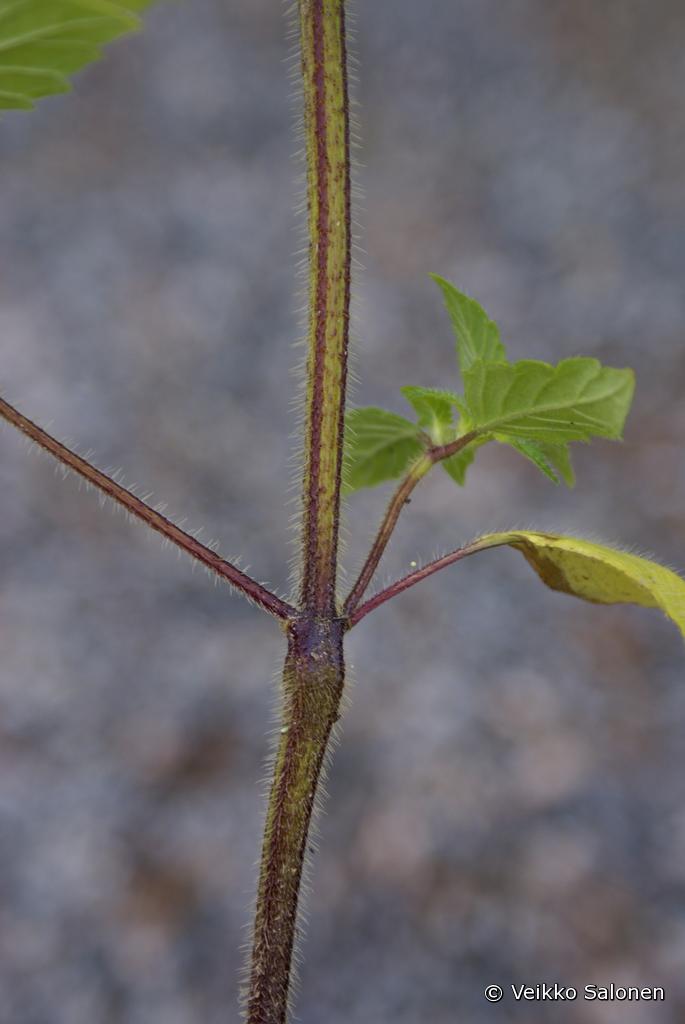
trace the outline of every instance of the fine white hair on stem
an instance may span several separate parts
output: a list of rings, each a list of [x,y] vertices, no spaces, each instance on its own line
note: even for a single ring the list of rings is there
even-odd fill
[[[301,539],[303,512],[301,497],[304,468],[304,453],[307,339],[307,317],[309,310],[309,243],[307,219],[307,176],[305,163],[303,97],[298,5],[286,0],[285,11],[287,21],[286,38],[291,49],[285,60],[291,85],[292,119],[297,145],[293,158],[297,167],[295,182],[296,245],[293,252],[295,272],[295,308],[298,326],[298,335],[294,343],[298,358],[291,372],[295,387],[290,403],[295,422],[289,434],[291,449],[288,462],[291,472],[286,494],[286,506],[290,511],[289,526],[293,540],[288,566],[290,601],[296,601],[301,580],[302,564]],[[357,157],[361,136],[355,93],[358,62],[353,50],[355,37],[355,13],[353,4],[346,5],[346,38],[348,81],[351,195],[353,202],[351,224],[351,284],[350,331],[347,370],[347,403],[358,382],[357,365],[357,342],[359,337],[358,278],[364,268],[357,255],[364,253],[361,247],[361,225],[354,212],[362,204],[363,190],[359,180],[359,162]],[[348,528],[341,501],[338,546],[338,570],[340,582],[344,584],[347,576],[342,557],[347,547]]]

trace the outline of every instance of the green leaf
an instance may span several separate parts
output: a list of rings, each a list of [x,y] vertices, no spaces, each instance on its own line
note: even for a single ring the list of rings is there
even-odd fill
[[[564,481],[569,488],[573,488],[575,484],[576,480],[568,444],[557,444],[545,442],[541,442],[536,445],[541,451],[544,457]]]
[[[429,427],[432,423],[436,422],[443,426],[451,424],[453,420],[453,408],[457,397],[452,392],[439,389],[408,385],[401,388],[401,392],[417,414],[419,424],[423,427]]]
[[[370,487],[387,480],[399,477],[423,450],[417,425],[394,413],[376,407],[365,407],[349,411],[346,416],[343,477],[345,493],[350,493],[363,487]]]
[[[483,308],[473,299],[459,291],[450,283],[438,275],[430,275],[442,291],[446,307],[451,319],[457,342],[457,354],[462,374],[478,360],[486,362],[506,360],[505,346],[500,341],[498,325],[490,320]]]
[[[441,461],[440,464],[446,473],[460,486],[464,486],[467,471],[474,460],[478,444],[474,442],[463,450]]]
[[[0,109],[32,109],[36,100],[46,96],[68,91],[70,87],[69,76],[100,57],[102,46],[120,36],[137,30],[141,26],[138,14],[151,5],[151,0],[37,0],[0,0]]]
[[[568,444],[556,444],[509,438],[505,435],[495,434],[495,439],[512,447],[535,464],[541,471],[545,475],[555,483],[559,484],[559,475],[570,489],[575,483],[575,476],[571,462]]]
[[[454,438],[453,417],[456,396],[447,391],[416,386],[405,386],[400,389],[402,394],[417,414],[419,426],[427,432],[435,444],[442,444]]]
[[[520,550],[545,584],[551,588],[592,602],[604,604],[629,603],[659,609],[674,622],[685,637],[685,580],[674,572],[650,560],[615,549],[576,538],[547,533],[519,531],[487,535],[474,542],[473,549],[478,550],[507,545]]]
[[[463,403],[461,397],[449,391],[409,386],[401,388],[402,393],[418,414],[418,423],[430,436],[434,444],[439,445],[447,444],[467,432],[463,417],[460,417],[458,427],[453,424],[454,407],[459,408]],[[467,469],[474,461],[476,450],[490,439],[484,436],[472,442],[468,447],[448,458],[441,460],[440,464],[445,472],[460,486],[464,486]]]
[[[540,445],[534,442],[524,440],[508,439],[503,435],[495,435],[495,439],[500,441],[513,448],[529,460],[546,476],[555,484],[559,485],[559,479],[556,473],[543,453]]]
[[[562,361],[555,367],[539,361],[525,360],[512,364],[475,362],[464,375],[466,404],[474,428],[525,440],[561,444],[574,440],[588,440],[593,436],[619,439],[634,391],[634,376],[631,370],[604,367],[594,358],[570,358]]]

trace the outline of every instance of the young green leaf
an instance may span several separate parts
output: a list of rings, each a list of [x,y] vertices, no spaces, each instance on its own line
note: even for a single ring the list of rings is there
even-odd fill
[[[343,480],[345,492],[350,493],[363,487],[370,487],[401,475],[423,450],[419,435],[419,427],[403,417],[383,409],[372,407],[351,409],[346,416]]]
[[[419,426],[427,432],[435,444],[444,444],[453,434],[453,414],[456,397],[449,392],[416,386],[405,386],[400,389],[402,394],[416,412]]]
[[[473,299],[459,291],[450,283],[438,275],[430,275],[442,291],[446,307],[451,319],[457,342],[457,354],[462,374],[478,360],[486,362],[506,360],[505,346],[501,343],[497,324],[490,319],[483,308]]]
[[[525,360],[512,364],[475,362],[464,375],[466,403],[473,427],[480,430],[495,432],[510,438],[562,444],[574,440],[588,440],[593,436],[620,439],[634,389],[634,376],[631,370],[603,367],[595,358],[571,358],[562,361],[555,367],[540,361]]]
[[[474,461],[476,450],[484,441],[479,442],[475,441],[461,451],[440,462],[440,464],[446,473],[460,486],[464,486],[467,470]]]
[[[435,445],[444,445],[466,433],[462,416],[457,426],[453,423],[454,409],[463,404],[460,396],[448,391],[410,386],[406,386],[400,390],[418,414],[418,425],[427,432]],[[489,438],[483,437],[472,442],[468,447],[446,459],[441,460],[440,464],[445,472],[460,486],[464,485],[467,470],[474,460],[477,448],[486,443]]]
[[[606,604],[631,603],[660,610],[674,622],[685,636],[685,580],[674,572],[650,560],[577,538],[546,533],[522,531],[488,534],[475,542],[471,549],[478,550],[507,545],[520,550],[545,584],[552,589],[576,596],[590,602]]]
[[[31,109],[37,99],[70,90],[69,76],[100,57],[102,46],[120,36],[137,30],[141,26],[138,14],[150,6],[154,0],[39,0],[0,0],[0,109]]]

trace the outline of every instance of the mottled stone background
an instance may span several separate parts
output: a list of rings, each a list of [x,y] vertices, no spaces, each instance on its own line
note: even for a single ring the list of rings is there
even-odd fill
[[[685,696],[682,641],[659,614],[628,608],[601,609],[544,591],[517,553],[496,550],[433,579],[365,621],[348,642],[355,678],[313,868],[297,1019],[303,1024],[483,1024],[494,1021],[596,1024],[676,1024],[685,1015]],[[559,491],[509,451],[494,446],[481,454],[464,493],[438,473],[408,509],[383,568],[388,577],[483,530],[522,525],[570,529],[647,551],[685,569],[685,293],[685,7],[680,0],[400,0],[357,3],[357,17],[362,139],[358,177],[365,194],[358,284],[355,399],[402,410],[401,384],[441,385],[456,374],[450,329],[428,271],[437,270],[477,296],[500,322],[514,358],[590,354],[637,369],[639,386],[624,445],[601,443],[577,451],[578,487]],[[77,81],[75,93],[0,124],[0,309],[2,393],[34,418],[150,491],[284,592],[292,548],[297,316],[298,183],[285,20],[279,0],[190,0],[159,5],[141,36],[121,44]],[[262,814],[262,779],[282,637],[272,623],[76,486],[8,429],[0,433],[0,1018],[6,1024],[212,1024],[238,1019],[236,999]],[[664,984],[666,1003],[485,1004],[483,985],[525,982]],[[388,495],[381,489],[350,501],[346,564],[354,569]]]

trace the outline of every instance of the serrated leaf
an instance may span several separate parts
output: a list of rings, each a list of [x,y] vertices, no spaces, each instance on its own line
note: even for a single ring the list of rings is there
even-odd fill
[[[529,441],[505,438],[507,436],[495,434],[495,439],[500,441],[513,448],[529,460],[549,479],[557,486],[559,483],[559,478],[553,468],[545,457],[539,444]]]
[[[430,275],[441,289],[457,340],[457,355],[462,374],[478,360],[486,362],[506,360],[506,352],[499,336],[499,329],[496,323],[490,319],[478,302],[461,292],[454,285],[437,275]]]
[[[36,100],[46,96],[68,91],[70,87],[69,76],[101,56],[101,47],[120,36],[137,30],[140,26],[139,14],[151,5],[152,0],[32,0],[0,0],[0,109],[32,109]]]
[[[547,533],[522,531],[486,535],[469,547],[478,550],[507,545],[520,550],[545,584],[551,588],[591,602],[605,604],[628,603],[659,609],[674,622],[685,637],[685,581],[676,573],[653,561],[609,547],[577,538]]]
[[[540,442],[536,445],[542,452],[544,457],[564,481],[569,488],[574,488],[576,480],[575,473],[572,463],[568,444],[557,444],[546,442]]]
[[[350,410],[346,416],[343,480],[345,493],[350,493],[363,487],[369,487],[400,476],[423,450],[417,425],[394,413],[374,406]]]
[[[634,391],[634,376],[631,370],[604,367],[594,358],[571,358],[561,362],[555,367],[540,361],[525,360],[512,364],[475,362],[464,375],[466,404],[474,427],[520,439],[561,444],[574,440],[588,440],[593,436],[619,439]]]
[[[560,483],[559,476],[564,480],[568,487],[573,487],[575,483],[575,476],[571,462],[569,449],[567,444],[555,444],[510,438],[505,435],[495,434],[495,439],[512,447],[536,465],[540,471],[556,484]]]

